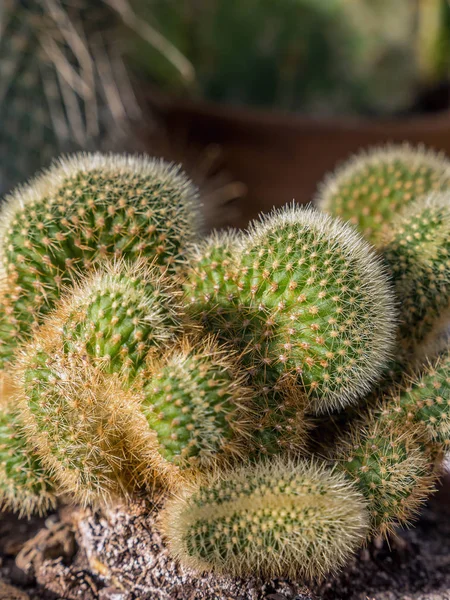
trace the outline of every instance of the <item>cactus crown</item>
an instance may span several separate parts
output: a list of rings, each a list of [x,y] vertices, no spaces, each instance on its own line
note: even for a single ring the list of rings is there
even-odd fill
[[[260,574],[270,578],[289,574],[294,577],[319,578],[344,563],[351,552],[365,537],[367,525],[367,516],[363,498],[343,476],[329,471],[315,463],[295,462],[278,459],[261,463],[254,467],[242,467],[227,473],[213,475],[194,484],[168,503],[164,513],[162,526],[172,553],[190,567],[200,570],[213,570],[242,576]]]
[[[389,231],[391,219],[407,204],[433,191],[446,189],[450,182],[450,162],[441,154],[436,153],[421,146],[415,147],[405,144],[378,147],[363,151],[345,163],[332,174],[326,178],[319,188],[317,203],[320,209],[325,211],[336,217],[340,217],[357,226],[367,239],[378,244],[384,232]]]

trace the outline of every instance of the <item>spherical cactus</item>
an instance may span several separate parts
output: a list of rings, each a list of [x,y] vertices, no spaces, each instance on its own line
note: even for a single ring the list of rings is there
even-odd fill
[[[445,448],[450,442],[450,352],[448,351],[432,363],[428,363],[419,374],[407,378],[403,386],[385,402],[383,409],[384,416],[402,422],[420,423],[426,426],[430,441],[442,444]]]
[[[367,532],[368,517],[363,497],[345,477],[316,463],[298,462],[278,459],[208,476],[179,491],[176,497],[168,501],[162,516],[162,528],[172,554],[187,566],[201,571],[212,570],[238,576],[284,577],[318,579],[344,565],[354,550],[362,543]]]
[[[164,275],[154,266],[150,266],[142,261],[128,262],[120,261],[103,267],[79,284],[74,289],[60,304],[51,320],[59,324],[62,331],[61,338],[65,351],[88,356],[94,362],[108,372],[127,372],[129,376],[134,376],[144,365],[150,351],[156,351],[171,341],[178,333],[182,308],[178,303],[179,292],[175,284]]]
[[[58,331],[52,330],[50,325],[39,330],[36,340],[24,350],[17,368],[17,380],[20,388],[19,407],[26,437],[29,444],[36,448],[43,465],[51,472],[60,489],[72,500],[84,504],[100,504],[116,498],[129,496],[136,488],[134,458],[127,445],[128,416],[139,410],[132,395],[124,392],[114,376],[107,378],[87,361],[77,355],[69,356],[61,350]]]
[[[354,422],[345,438],[338,443],[335,456],[338,463],[338,467],[350,477],[367,500],[371,521],[371,533],[386,535],[398,525],[407,525],[416,515],[423,503],[433,491],[434,478],[432,460],[422,445],[422,428],[407,427],[378,418],[368,418],[365,423]]]
[[[3,342],[1,361],[9,360],[18,340],[29,333],[31,328],[42,320],[42,315],[51,309],[64,286],[72,284],[79,274],[106,257],[130,257],[142,255],[156,260],[161,267],[174,270],[182,259],[185,246],[194,239],[198,225],[197,192],[189,180],[177,167],[150,158],[93,154],[83,154],[63,159],[26,186],[18,189],[5,200],[0,215],[0,260],[2,272],[2,284],[8,311],[3,311],[0,335]]]
[[[400,309],[400,341],[404,351],[409,354],[420,352],[421,346],[427,343],[426,338],[438,334],[448,321],[450,302],[450,193],[428,196],[410,205],[392,222],[381,249],[392,274]]]
[[[426,149],[421,146],[415,147],[404,144],[395,146],[385,146],[361,152],[346,162],[331,175],[327,177],[320,187],[316,201],[320,209],[350,222],[357,226],[367,239],[378,245],[383,233],[389,230],[391,220],[408,203],[435,190],[446,190],[450,184],[450,162],[442,155]]]
[[[383,267],[370,248],[351,227],[311,209],[293,207],[279,211],[252,225],[235,260],[238,265],[234,285],[228,277],[225,289],[212,297],[191,288],[191,313],[207,315],[208,325],[225,337],[238,343],[256,385],[270,384],[289,374],[299,380],[310,399],[310,411],[322,412],[344,405],[367,391],[380,374],[390,354],[395,325],[393,296]],[[222,266],[214,262],[214,270],[220,273]],[[217,284],[224,279],[216,275]]]
[[[247,387],[245,373],[238,365],[237,356],[227,347],[218,346],[215,340],[208,337],[202,340],[187,337],[165,356],[160,364],[150,364],[150,377],[144,384],[141,394],[141,412],[145,417],[148,433],[141,432],[142,420],[137,424],[138,428],[135,437],[149,438],[148,446],[144,450],[151,468],[171,485],[191,471],[203,470],[217,464],[226,464],[249,454],[252,447],[251,433],[255,427],[256,418],[252,398],[252,390]]]
[[[0,409],[0,507],[4,510],[10,510],[18,512],[20,516],[29,516],[33,514],[44,514],[56,506],[55,488],[48,471],[43,466],[38,456],[33,450],[33,446],[28,444],[24,436],[22,418],[12,402],[2,402]]]

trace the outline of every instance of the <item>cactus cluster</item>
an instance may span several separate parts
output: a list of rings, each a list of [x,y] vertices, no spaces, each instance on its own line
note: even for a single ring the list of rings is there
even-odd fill
[[[196,190],[179,170],[158,161],[94,155],[66,159],[9,197],[1,214],[0,235],[1,274],[0,337],[2,352],[0,431],[0,502],[24,514],[43,512],[60,501],[98,506],[148,493],[164,505],[159,520],[171,553],[189,567],[241,576],[321,578],[343,566],[357,547],[412,521],[434,488],[450,437],[450,360],[442,342],[449,302],[448,216],[445,160],[424,151],[401,147],[369,152],[358,159],[358,173],[339,193],[328,195],[326,210],[345,217],[354,209],[358,225],[371,238],[377,228],[376,248],[350,224],[310,207],[291,206],[261,218],[243,232],[214,233],[202,239],[197,227]],[[373,218],[372,185],[387,190],[382,222]],[[342,172],[321,191],[341,188]],[[344,195],[359,199],[342,212]],[[412,190],[407,198],[396,193],[402,188]]]

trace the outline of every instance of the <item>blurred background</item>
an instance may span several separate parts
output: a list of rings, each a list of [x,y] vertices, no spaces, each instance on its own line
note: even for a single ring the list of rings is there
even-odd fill
[[[63,152],[85,150],[147,152],[181,162],[201,187],[209,226],[243,225],[258,212],[293,200],[310,201],[318,178],[362,145],[408,140],[450,151],[450,0],[0,0],[0,192],[4,194]]]

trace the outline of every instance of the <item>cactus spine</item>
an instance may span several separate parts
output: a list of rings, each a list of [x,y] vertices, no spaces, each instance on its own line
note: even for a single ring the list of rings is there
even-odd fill
[[[394,319],[393,298],[383,267],[366,243],[348,226],[310,209],[292,207],[278,212],[252,225],[235,261],[234,287],[226,271],[220,272],[225,267],[215,260],[207,267],[204,260],[201,268],[220,271],[213,279],[203,276],[203,286],[189,285],[188,295],[191,299],[191,313],[206,316],[206,321],[224,336],[232,340],[239,340],[247,364],[256,384],[269,385],[290,374],[300,382],[310,399],[310,411],[323,412],[347,404],[363,394],[379,375],[390,353]],[[194,267],[194,284],[199,280],[198,268]],[[204,289],[209,281],[210,292]]]
[[[244,466],[228,472],[210,475],[186,488],[168,502],[162,517],[162,526],[172,554],[188,566],[201,571],[205,570],[229,573],[238,576],[258,575],[268,579],[281,576],[302,577],[310,579],[319,579],[344,564],[355,548],[362,543],[367,531],[368,518],[363,497],[343,476],[316,463],[296,462],[278,459],[251,466]]]
[[[179,169],[160,160],[115,155],[85,154],[63,159],[26,186],[18,189],[7,198],[0,215],[0,257],[4,308],[0,324],[2,363],[9,360],[19,340],[29,334],[31,330],[54,305],[61,293],[61,289],[80,277],[79,269],[88,270],[95,264],[109,257],[134,257],[141,255],[154,259],[162,268],[173,270],[182,259],[185,245],[195,236],[198,224],[197,193],[190,181]]]
[[[409,203],[434,191],[446,190],[450,184],[450,163],[443,155],[435,153],[420,146],[412,147],[407,144],[394,146],[386,146],[363,151],[346,162],[325,180],[320,187],[316,202],[321,210],[350,222],[358,228],[368,240],[378,245],[384,233],[389,231],[390,223],[397,213]]]

